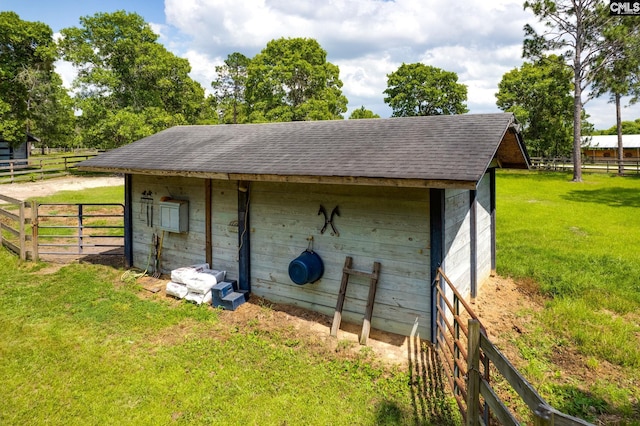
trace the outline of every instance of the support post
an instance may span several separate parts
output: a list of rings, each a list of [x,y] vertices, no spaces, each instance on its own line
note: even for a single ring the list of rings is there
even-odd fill
[[[124,205],[124,249],[125,267],[129,268],[133,266],[133,231],[132,233],[133,225],[132,221],[133,216],[132,211],[133,206],[132,197],[132,174],[125,174],[124,181],[124,192],[125,196]]]
[[[468,338],[467,381],[467,413],[466,418],[467,422],[467,426],[475,426],[479,425],[480,394],[480,373],[479,369],[480,359],[480,322],[475,319],[469,319],[468,324]]]
[[[431,240],[430,257],[431,261],[430,268],[430,280],[432,284],[431,299],[431,342],[437,344],[437,291],[435,287],[438,283],[436,279],[438,267],[443,266],[445,241],[445,223],[444,219],[445,215],[445,189],[430,189],[429,203],[430,207],[430,234]]]
[[[470,204],[470,297],[473,302],[477,296],[477,287],[478,283],[477,274],[477,242],[478,238],[477,233],[477,190],[471,190],[469,202]]]
[[[352,257],[348,256],[347,255],[343,269],[343,273],[340,287],[336,307],[334,312],[334,316],[330,332],[330,336],[337,337],[337,333],[340,327],[341,320],[342,318],[342,314],[348,281],[348,274],[344,271],[350,270],[352,266]]]
[[[213,269],[212,242],[212,183],[211,179],[206,179],[205,182],[205,251],[206,261]]]
[[[25,220],[25,201],[21,201],[19,208],[19,242],[20,260],[26,260],[26,243]]]
[[[374,269],[370,279],[370,286],[369,290],[367,303],[366,308],[360,340],[360,345],[366,345],[367,343],[370,332],[372,315],[373,311],[375,296],[377,288],[377,283],[379,276],[381,266],[379,262],[374,262]]]
[[[544,404],[540,404],[537,409],[533,413],[533,422],[534,426],[552,426],[554,423],[553,414],[549,408],[551,408]]]
[[[83,206],[82,204],[78,204],[78,253],[82,254],[83,252],[84,241],[83,240]]]
[[[250,293],[251,288],[250,283],[250,216],[249,212],[250,194],[250,186],[249,182],[241,182],[238,182],[238,232],[239,236],[238,263],[239,272],[238,281],[239,290]]]
[[[489,169],[490,183],[490,211],[491,233],[491,275],[495,277],[496,271],[496,172],[495,168]]]

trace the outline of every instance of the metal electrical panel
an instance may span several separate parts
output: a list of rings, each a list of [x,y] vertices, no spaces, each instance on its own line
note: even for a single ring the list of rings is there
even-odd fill
[[[159,205],[160,215],[159,213],[160,219],[159,228],[166,231],[180,233],[188,232],[188,201],[170,199],[172,200],[160,201]]]

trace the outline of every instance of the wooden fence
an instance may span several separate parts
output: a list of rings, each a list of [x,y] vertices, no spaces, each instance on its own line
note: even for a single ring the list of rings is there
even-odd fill
[[[476,315],[441,269],[439,269],[434,283],[437,297],[436,304],[436,342],[451,389],[467,426],[486,425],[498,423],[504,425],[520,425],[519,421],[490,384],[490,378],[499,375],[511,386],[530,410],[534,426],[588,426],[592,424],[580,419],[562,413],[550,406],[524,378],[488,338],[485,331]]]
[[[640,158],[636,158],[619,160],[613,158],[609,159],[603,158],[585,158],[582,162],[581,169],[586,172],[599,173],[619,173],[619,166],[622,166],[623,174],[640,174]],[[563,157],[546,158],[544,157],[531,157],[531,169],[554,171],[573,171],[573,162],[571,158]]]
[[[97,155],[97,153],[85,153],[59,157],[35,158],[16,160],[0,160],[0,183],[12,183],[20,181],[29,181],[65,175],[71,170],[80,162]]]
[[[33,253],[37,253],[37,241],[29,232],[28,226],[33,223],[32,211],[30,202],[22,201],[8,196],[0,195],[0,200],[4,202],[0,207],[0,245],[5,247],[19,256],[21,260],[33,259]]]

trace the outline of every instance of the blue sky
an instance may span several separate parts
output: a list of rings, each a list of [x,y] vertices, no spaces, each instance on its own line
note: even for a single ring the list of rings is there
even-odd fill
[[[144,17],[147,22],[153,22],[164,23],[165,19],[164,10],[164,0],[35,0],[0,0],[0,10],[10,10],[16,12],[23,20],[44,22],[51,27],[54,32],[59,32],[62,28],[79,25],[79,18],[83,16],[92,15],[99,12],[112,12],[118,10],[125,10],[137,13]]]
[[[79,17],[123,9],[140,14],[160,36],[159,41],[175,54],[188,59],[192,67],[192,77],[208,90],[215,75],[214,70],[229,54],[237,51],[251,57],[263,49],[270,40],[282,37],[308,37],[316,39],[327,52],[328,61],[339,66],[343,92],[349,101],[349,112],[363,106],[387,118],[392,112],[383,101],[387,75],[404,63],[420,62],[458,73],[459,81],[468,87],[468,106],[471,113],[497,112],[495,93],[503,74],[522,65],[523,25],[536,23],[535,16],[522,8],[522,0],[463,0],[453,3],[449,0],[216,0],[0,0],[0,10],[13,10],[24,20],[45,22],[55,33],[66,27],[79,25]],[[587,102],[586,109],[597,129],[608,128],[615,124],[615,109],[604,98]],[[73,68],[68,64],[59,64],[58,71],[67,85],[73,78]],[[623,109],[623,120],[632,120],[640,117],[640,105]]]

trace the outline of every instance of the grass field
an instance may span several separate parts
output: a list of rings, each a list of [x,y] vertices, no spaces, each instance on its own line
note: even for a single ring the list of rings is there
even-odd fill
[[[224,323],[212,308],[141,298],[138,286],[119,284],[120,271],[96,265],[71,265],[51,271],[46,264],[19,263],[14,257],[0,250],[0,372],[4,384],[0,389],[0,424],[363,424],[455,424],[455,410],[447,400],[427,401],[421,391],[429,387],[421,375],[380,364],[366,348],[355,355],[328,350],[292,330],[275,330],[267,328],[269,307],[265,306],[265,315],[242,328]],[[497,256],[498,272],[539,293],[545,307],[537,313],[515,312],[530,319],[526,334],[510,333],[509,341],[519,352],[518,367],[556,409],[603,424],[640,425],[640,228],[638,221],[640,202],[640,178],[586,175],[584,184],[571,183],[569,173],[498,172]],[[121,202],[122,188],[60,194],[46,202]],[[585,376],[558,364],[557,354],[569,348],[577,354],[573,366],[590,374]]]
[[[522,173],[501,171],[498,175],[497,220],[497,271],[535,288],[545,297],[545,307],[535,318],[534,332],[519,336],[514,342],[528,363],[523,367],[528,376],[558,409],[592,419],[599,415],[613,414],[624,424],[640,424],[640,272],[640,178],[586,174],[583,183],[573,183],[568,173]],[[560,377],[553,357],[565,346],[574,347],[584,358],[587,369],[591,369],[596,380],[586,382],[578,377]],[[580,397],[567,389],[580,390]]]
[[[15,425],[135,424],[306,425],[425,425],[456,424],[458,414],[449,399],[427,400],[425,394],[433,391],[425,382],[429,377],[399,367],[381,363],[367,347],[353,351],[349,342],[340,342],[334,350],[293,329],[273,329],[270,319],[273,313],[268,305],[261,307],[262,313],[242,327],[221,321],[220,312],[210,307],[141,297],[145,292],[136,284],[119,282],[123,271],[99,265],[73,264],[58,269],[44,263],[20,262],[4,250],[0,250],[0,401],[0,424]],[[99,188],[75,193],[65,193],[39,200],[43,202],[117,202],[122,199],[122,189]]]
[[[269,307],[265,306],[264,318],[257,318],[245,327],[220,322],[218,312],[210,307],[141,298],[135,285],[114,285],[122,271],[96,265],[74,264],[49,273],[43,264],[20,263],[3,250],[0,254],[0,364],[1,388],[0,424],[15,425],[134,424],[138,425],[175,424],[271,425],[292,424],[318,425],[427,424],[455,424],[449,419],[456,413],[444,405],[440,410],[444,415],[434,416],[424,412],[424,403],[412,383],[421,379],[397,368],[382,365],[366,350],[350,355],[328,350],[291,330],[268,330]]]

